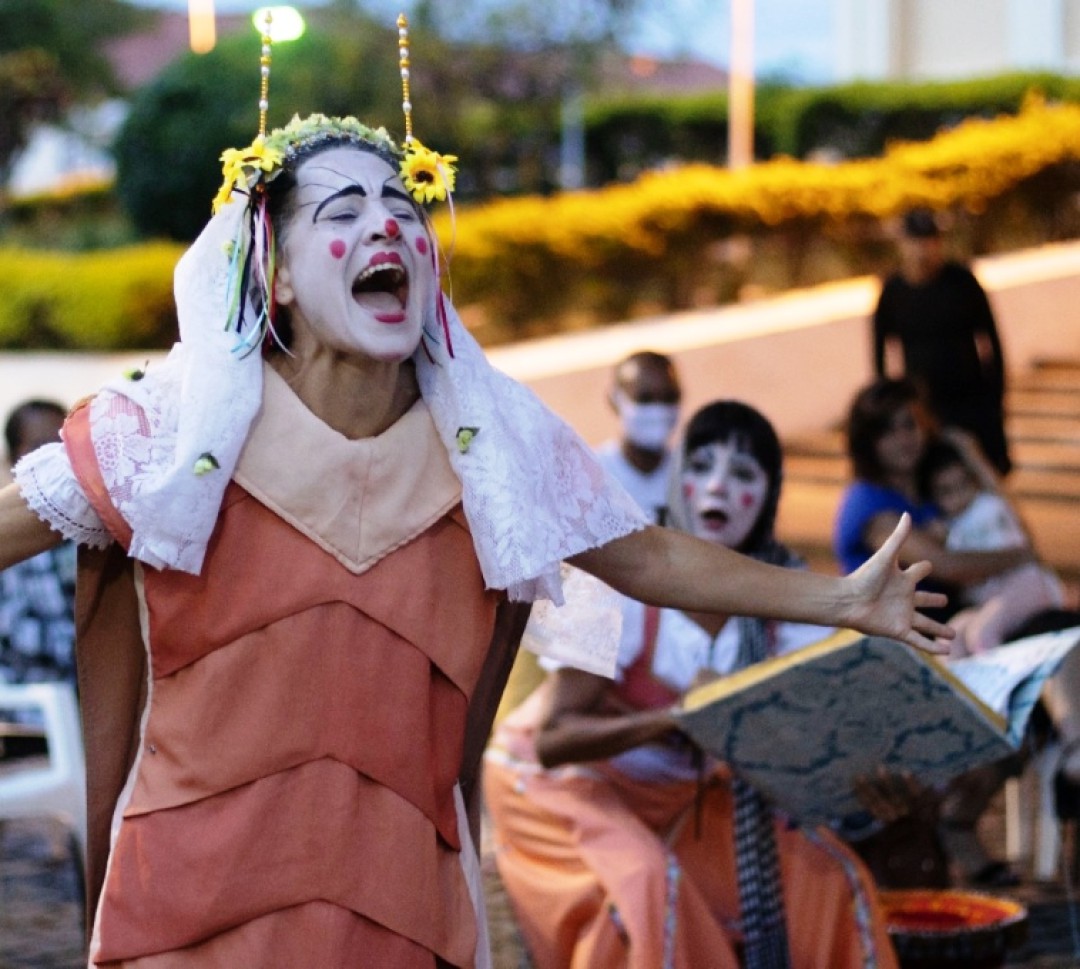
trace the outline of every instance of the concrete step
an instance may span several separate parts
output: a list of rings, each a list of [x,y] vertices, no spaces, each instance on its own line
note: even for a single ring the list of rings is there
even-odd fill
[[[1080,388],[1062,387],[1030,386],[1032,387],[1013,387],[1007,392],[1005,402],[1006,412],[1010,417],[1039,415],[1068,417],[1074,419],[1080,419]]]
[[[1017,414],[1007,415],[1006,422],[1007,435],[1010,441],[1032,440],[1072,442],[1080,443],[1080,424],[1077,420],[1066,415],[1041,413]]]

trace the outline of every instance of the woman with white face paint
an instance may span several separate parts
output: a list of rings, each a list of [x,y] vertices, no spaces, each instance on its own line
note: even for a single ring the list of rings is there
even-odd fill
[[[208,224],[174,273],[181,340],[161,365],[119,377],[69,415],[60,441],[23,458],[0,497],[0,569],[71,538],[81,546],[78,663],[87,744],[88,896],[93,912],[90,964],[115,969],[301,966],[483,969],[490,964],[476,858],[465,805],[529,603],[562,600],[561,565],[569,562],[622,592],[674,607],[842,623],[928,648],[944,629],[919,611],[935,601],[914,590],[927,566],[897,567],[896,552],[907,527],[857,575],[842,580],[770,568],[688,535],[654,527],[625,491],[613,485],[583,441],[525,388],[493,369],[442,291],[440,248],[423,206],[453,192],[455,159],[425,148],[412,134],[407,18],[399,18],[397,39],[406,133],[403,144],[352,117],[308,116],[267,131],[271,35],[268,15],[260,58],[259,133],[248,146],[223,152],[223,181]],[[571,660],[589,669],[611,670],[610,654],[570,649]],[[161,178],[169,178],[173,158],[161,158]]]
[[[500,725],[486,756],[484,782],[501,876],[513,900],[530,954],[541,969],[582,965],[604,969],[710,966],[835,968],[896,965],[868,872],[848,849],[825,830],[799,830],[771,810],[721,763],[704,762],[677,728],[669,709],[692,684],[816,642],[832,631],[825,627],[651,607],[623,599],[623,632],[615,682],[570,668],[555,668],[537,691]],[[780,443],[767,419],[745,404],[726,400],[704,407],[689,421],[669,482],[674,527],[761,561],[794,569],[803,564],[773,536],[782,476]]]
[[[69,417],[62,442],[17,465],[14,484],[0,493],[0,569],[71,537],[82,546],[78,663],[87,719],[90,899],[97,898],[90,958],[102,967],[352,965],[357,951],[369,966],[484,966],[487,954],[476,857],[464,808],[529,602],[561,599],[560,568],[564,560],[627,594],[672,607],[851,625],[927,648],[944,629],[918,611],[935,601],[914,590],[927,567],[898,568],[894,555],[906,528],[858,574],[845,579],[769,567],[690,535],[653,526],[625,492],[613,486],[583,441],[524,388],[492,368],[440,289],[438,247],[421,207],[447,161],[415,144],[404,147],[355,119],[312,115],[227,153],[217,212],[175,271],[181,341],[162,366],[120,377]],[[595,670],[589,649],[573,660]]]

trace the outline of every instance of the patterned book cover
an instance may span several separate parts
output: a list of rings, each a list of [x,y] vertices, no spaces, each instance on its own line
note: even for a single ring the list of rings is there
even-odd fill
[[[861,809],[853,791],[853,779],[879,769],[911,773],[925,784],[935,784],[1012,752],[1007,719],[985,704],[936,658],[895,641],[844,631],[814,646],[749,668],[689,692],[679,715],[682,728],[705,750],[730,765],[789,815],[805,823],[827,822]]]

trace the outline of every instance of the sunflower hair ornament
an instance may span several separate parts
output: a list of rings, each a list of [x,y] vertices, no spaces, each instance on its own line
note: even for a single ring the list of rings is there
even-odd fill
[[[399,67],[402,81],[405,139],[400,147],[383,127],[371,128],[354,117],[330,117],[317,113],[304,118],[295,115],[286,126],[268,131],[269,85],[272,57],[272,13],[267,9],[261,30],[259,116],[258,134],[248,147],[226,149],[221,156],[223,180],[211,206],[215,215],[238,195],[247,200],[248,215],[228,249],[230,260],[227,327],[242,335],[237,350],[244,354],[258,347],[268,334],[279,346],[283,345],[274,328],[273,280],[274,276],[274,232],[267,205],[266,186],[299,158],[322,145],[365,144],[397,168],[403,183],[419,207],[447,200],[453,213],[452,193],[455,187],[457,155],[443,155],[424,146],[412,133],[412,105],[410,99],[410,46],[407,17],[402,13],[397,19]],[[441,298],[437,300],[437,314],[451,357],[453,353]],[[255,314],[254,326],[246,326],[246,307]],[[437,278],[440,274],[438,258],[433,254]]]
[[[420,204],[446,200],[455,187],[456,170],[453,163],[459,159],[453,155],[442,155],[425,147],[413,135],[411,94],[410,89],[410,45],[407,16],[403,13],[397,17],[399,64],[402,86],[402,106],[405,122],[404,155],[400,167],[400,173],[405,187]]]

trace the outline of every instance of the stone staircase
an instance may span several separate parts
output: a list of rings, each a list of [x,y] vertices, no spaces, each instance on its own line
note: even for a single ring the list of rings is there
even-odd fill
[[[1050,359],[1037,362],[1031,369],[1011,377],[1006,403],[1007,427],[1015,466],[1005,486],[1030,528],[1041,556],[1071,585],[1080,584],[1080,359]],[[816,569],[835,571],[830,545],[830,533],[840,494],[849,477],[842,429],[834,428],[785,440],[785,481],[778,530],[783,539],[807,557]]]

